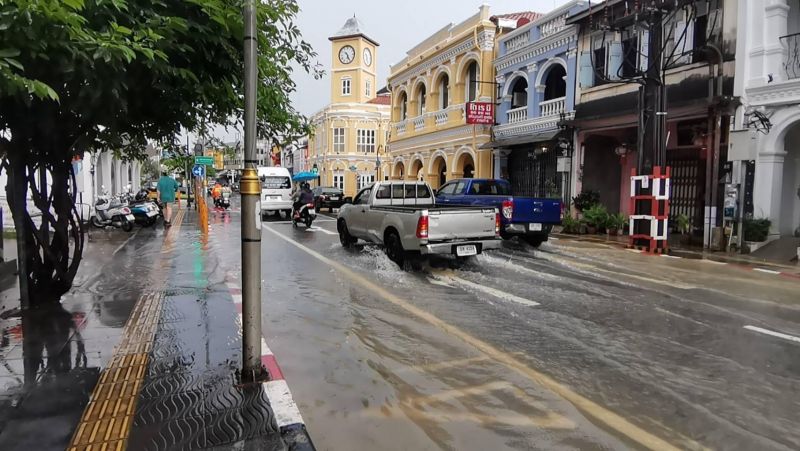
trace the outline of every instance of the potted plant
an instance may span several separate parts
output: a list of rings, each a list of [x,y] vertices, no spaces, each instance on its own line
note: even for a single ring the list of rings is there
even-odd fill
[[[607,225],[606,223],[607,234],[611,236],[617,236],[623,234],[624,228],[628,221],[626,217],[621,213],[616,213],[608,216]]]
[[[583,211],[583,219],[587,227],[587,233],[592,234],[596,233],[605,227],[608,221],[608,213],[605,206],[597,204],[597,205],[592,206]]]
[[[562,222],[563,232],[570,234],[579,234],[581,230],[581,221],[570,216],[565,216]]]
[[[763,242],[767,240],[771,223],[770,219],[764,218],[757,219],[745,219],[743,222],[744,239],[748,242]]]
[[[592,207],[600,203],[600,195],[598,191],[592,190],[584,190],[578,195],[573,198],[573,204],[578,211],[582,213]]]

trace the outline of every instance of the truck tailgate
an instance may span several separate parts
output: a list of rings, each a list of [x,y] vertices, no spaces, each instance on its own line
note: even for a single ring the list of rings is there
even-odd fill
[[[533,198],[525,197],[514,197],[514,206],[512,222],[517,223],[532,223],[559,224],[561,221],[561,201],[556,199]]]
[[[433,242],[460,239],[495,238],[495,230],[496,210],[492,208],[466,208],[464,209],[433,209],[429,211],[429,241]]]

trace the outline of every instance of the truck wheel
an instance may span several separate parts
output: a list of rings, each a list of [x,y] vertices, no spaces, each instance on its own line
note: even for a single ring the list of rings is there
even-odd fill
[[[405,253],[400,238],[397,233],[392,231],[387,234],[385,242],[385,251],[390,260],[391,260],[403,268],[405,257]]]
[[[338,228],[340,241],[341,245],[345,248],[351,248],[358,240],[350,235],[345,222],[342,219],[338,224]]]
[[[528,244],[535,248],[538,248],[545,240],[545,238],[538,236],[525,236],[524,239]]]

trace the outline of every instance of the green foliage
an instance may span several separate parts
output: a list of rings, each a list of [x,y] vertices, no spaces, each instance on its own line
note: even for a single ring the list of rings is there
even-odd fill
[[[678,232],[682,234],[687,234],[690,230],[690,221],[687,215],[683,214],[679,214],[681,215],[676,216],[675,221]]]
[[[592,190],[584,190],[578,195],[573,198],[574,206],[578,211],[583,212],[588,209],[600,203],[600,195],[598,191]]]
[[[563,220],[562,219],[563,233],[576,234],[580,233],[580,230],[582,225],[581,221],[570,216],[565,216]]]
[[[598,204],[588,208],[582,212],[583,214],[583,219],[586,225],[590,227],[600,228],[604,228],[608,222],[609,216],[608,212],[605,206]]]
[[[142,162],[141,171],[141,175],[144,180],[154,180],[158,178],[160,173],[159,169],[156,164],[153,160],[149,158],[145,158]]]
[[[608,229],[624,230],[625,225],[628,223],[626,216],[621,213],[617,213],[613,214],[609,214],[605,226]]]
[[[744,241],[761,242],[766,241],[769,234],[769,230],[771,225],[771,220],[766,218],[761,218],[757,219],[746,219],[743,221]]]

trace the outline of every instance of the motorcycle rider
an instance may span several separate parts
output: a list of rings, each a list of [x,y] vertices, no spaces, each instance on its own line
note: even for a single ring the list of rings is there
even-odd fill
[[[294,217],[299,219],[299,212],[302,206],[314,202],[314,197],[309,185],[307,182],[303,182],[300,189],[293,194],[292,198],[294,202],[293,209],[294,207]]]

